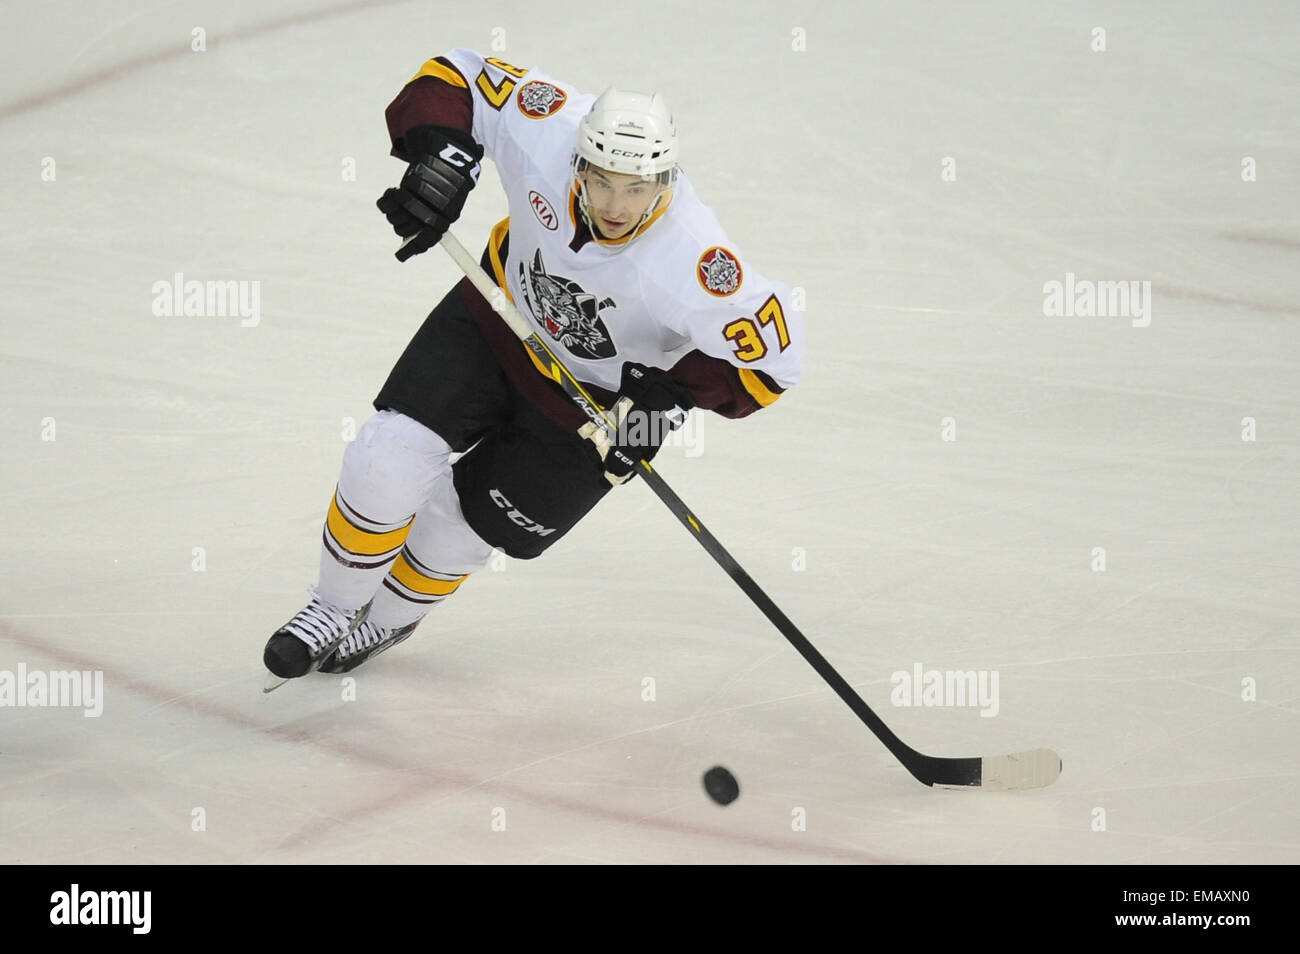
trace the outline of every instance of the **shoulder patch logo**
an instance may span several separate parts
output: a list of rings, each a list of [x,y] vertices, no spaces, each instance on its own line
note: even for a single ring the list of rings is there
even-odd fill
[[[737,255],[722,247],[715,246],[706,250],[697,262],[697,278],[704,289],[711,294],[718,297],[725,297],[735,292],[739,288],[743,278],[742,270]]]
[[[542,81],[531,81],[520,88],[517,97],[519,111],[531,119],[542,119],[552,115],[559,111],[567,101],[567,93],[550,83]]]
[[[541,194],[535,190],[530,190],[528,197],[532,209],[539,222],[547,229],[551,231],[557,230],[559,222],[558,217],[548,200]]]

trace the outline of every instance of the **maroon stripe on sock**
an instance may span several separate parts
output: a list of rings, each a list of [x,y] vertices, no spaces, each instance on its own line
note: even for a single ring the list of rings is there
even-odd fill
[[[413,596],[403,588],[398,588],[391,579],[385,578],[382,585],[398,596],[411,603],[423,605],[431,605],[442,601],[446,597],[418,598]]]
[[[413,567],[427,577],[443,582],[454,582],[465,574],[451,573],[447,571],[434,570],[415,558],[408,545],[403,549],[402,554]]]
[[[344,514],[345,518],[353,516],[364,522],[371,524],[374,528],[384,528],[380,530],[371,530],[365,527],[357,527],[367,532],[388,532],[409,525],[413,519],[413,515],[402,522],[390,523],[377,521],[362,514],[343,497],[340,491],[336,487],[336,495],[340,504],[347,509],[348,513]]]
[[[372,562],[366,562],[343,556],[331,543],[332,539],[327,527],[322,533],[322,541],[326,550],[334,560],[345,567],[365,570],[377,569],[393,562],[400,549],[396,548]],[[352,553],[338,544],[338,548],[349,554]]]

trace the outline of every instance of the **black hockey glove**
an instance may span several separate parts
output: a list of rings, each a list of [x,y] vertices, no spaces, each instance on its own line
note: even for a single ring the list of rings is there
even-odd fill
[[[426,125],[413,128],[403,136],[407,154],[413,157],[399,187],[387,189],[376,205],[384,212],[397,234],[408,239],[396,253],[397,260],[402,261],[427,250],[439,241],[462,211],[466,198],[477,182],[483,150],[468,133],[446,127]]]
[[[697,404],[689,391],[670,377],[666,371],[631,362],[623,365],[619,397],[630,399],[631,407],[621,419],[619,427],[604,456],[605,477],[613,484],[622,484],[632,476],[638,460],[650,461],[669,434],[685,423],[687,412]]]

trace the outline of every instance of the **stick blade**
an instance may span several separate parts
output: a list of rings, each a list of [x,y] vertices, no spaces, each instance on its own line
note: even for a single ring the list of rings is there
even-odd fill
[[[1056,781],[1062,771],[1062,761],[1058,753],[1049,748],[1037,748],[1007,755],[982,758],[978,788],[990,791],[1012,791],[1046,787]]]

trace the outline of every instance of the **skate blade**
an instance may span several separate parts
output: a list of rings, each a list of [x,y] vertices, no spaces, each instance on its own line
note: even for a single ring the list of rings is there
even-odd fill
[[[289,680],[275,675],[268,672],[266,680],[262,690],[264,694],[272,692],[287,683]]]

